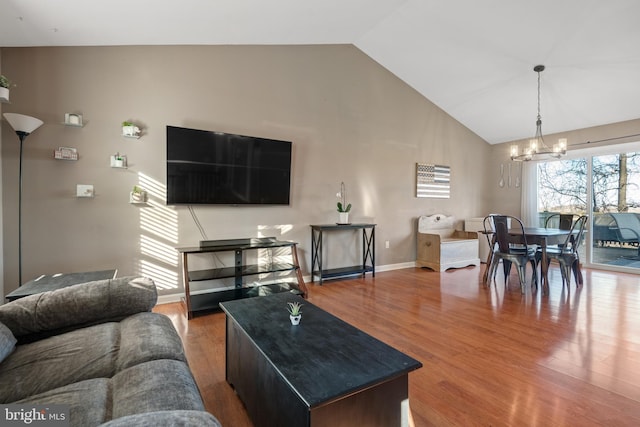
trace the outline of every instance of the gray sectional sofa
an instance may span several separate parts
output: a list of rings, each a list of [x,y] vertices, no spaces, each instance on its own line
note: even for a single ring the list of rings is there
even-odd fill
[[[0,404],[17,404],[27,408],[31,405],[69,405],[70,426],[139,426],[148,425],[197,426],[220,426],[214,416],[206,412],[198,389],[187,363],[181,340],[171,322],[165,315],[150,312],[157,300],[157,290],[151,279],[127,277],[82,284],[23,298],[0,306]]]

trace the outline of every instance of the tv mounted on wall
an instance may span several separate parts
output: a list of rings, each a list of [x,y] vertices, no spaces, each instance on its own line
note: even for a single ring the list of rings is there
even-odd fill
[[[171,126],[167,126],[167,205],[187,204],[234,205],[288,205],[290,200],[291,152],[292,142],[286,141]]]

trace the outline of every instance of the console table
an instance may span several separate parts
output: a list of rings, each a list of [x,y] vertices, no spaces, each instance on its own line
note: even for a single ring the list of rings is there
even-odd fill
[[[399,427],[408,425],[408,374],[421,367],[421,362],[382,342],[296,295],[278,294],[264,297],[220,303],[226,315],[226,380],[235,390],[256,427],[286,426],[317,427],[356,426],[379,427]],[[302,320],[298,326],[292,326],[286,308],[287,302],[302,302]]]
[[[355,224],[335,224],[311,225],[311,281],[314,281],[315,276],[318,276],[320,286],[324,278],[332,278],[360,274],[365,275],[365,273],[371,272],[375,278],[375,228],[376,224],[363,223]],[[323,240],[325,232],[343,231],[346,230],[362,230],[362,264],[353,266],[329,269],[323,269]]]
[[[183,282],[184,286],[186,310],[188,319],[192,319],[195,313],[219,309],[220,302],[257,296],[262,296],[274,293],[287,292],[307,297],[307,290],[300,270],[296,247],[298,243],[289,241],[280,241],[273,237],[261,238],[214,240],[203,242],[197,247],[176,248],[182,255]],[[234,265],[200,270],[190,270],[188,261],[189,255],[211,253],[234,252]],[[291,262],[275,262],[271,259],[265,263],[245,265],[245,252],[262,249],[273,250],[280,248],[290,248]],[[269,273],[278,273],[278,277],[262,281],[261,276]],[[233,279],[233,285],[223,284],[221,279]],[[245,282],[245,278],[252,276],[255,280],[251,282]],[[285,277],[287,272],[294,273],[294,277]]]

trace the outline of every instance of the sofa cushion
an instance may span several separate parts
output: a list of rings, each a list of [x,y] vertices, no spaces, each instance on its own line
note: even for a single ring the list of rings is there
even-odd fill
[[[184,411],[184,416],[168,416],[166,412],[147,419],[141,416],[121,421],[118,425],[201,425],[197,423],[190,424],[186,421],[195,419],[193,414],[185,413],[189,411],[204,411],[204,407],[196,384],[186,363],[172,360],[156,360],[131,367],[117,374],[112,378],[99,378],[78,382],[30,396],[12,403],[65,404],[70,406],[70,426],[94,426],[110,420],[137,414],[160,411]],[[202,418],[208,422],[202,425],[218,425],[214,417],[207,415]],[[201,417],[195,417],[196,422]],[[171,419],[170,423],[163,422]]]
[[[98,378],[79,382],[51,390],[25,398],[14,403],[19,404],[52,404],[69,405],[69,414],[70,416],[69,425],[86,427],[91,426],[96,426],[110,419],[111,417],[111,389],[110,380],[105,378]]]
[[[0,403],[6,403],[72,383],[94,378],[110,378],[120,371],[132,366],[153,360],[166,358],[186,362],[181,340],[169,318],[159,313],[143,312],[128,317],[120,322],[111,322],[80,329],[54,336],[31,343],[18,345],[15,351],[0,366]]]
[[[0,363],[10,354],[14,351],[15,345],[17,341],[10,329],[0,322]]]
[[[120,321],[120,346],[116,363],[116,372],[144,362],[160,359],[172,359],[186,362],[186,358],[181,340],[169,318],[159,313],[139,313]]]
[[[15,351],[0,366],[0,403],[7,403],[80,381],[95,378],[109,378],[115,374],[115,363],[118,351],[120,338],[119,323],[112,322],[73,331],[31,343],[17,346]]]
[[[204,406],[194,379],[186,363],[173,360],[154,360],[125,369],[114,376],[111,381],[112,391],[112,419],[141,413],[168,410],[204,410]]]
[[[23,341],[21,337],[34,334],[39,338],[44,334],[56,334],[69,329],[94,324],[122,319],[132,314],[151,310],[157,301],[157,291],[152,279],[140,277],[122,277],[85,283],[22,298],[4,305],[0,306],[0,320],[9,328],[19,341]]]
[[[54,404],[69,405],[71,426],[95,426],[113,419],[115,420],[107,425],[121,426],[165,425],[180,426],[219,426],[216,418],[205,412],[198,414],[192,411],[205,411],[197,387],[188,367],[184,362],[167,360],[156,360],[132,367],[118,374],[111,379],[101,378],[82,381],[50,390],[13,402],[17,404]]]

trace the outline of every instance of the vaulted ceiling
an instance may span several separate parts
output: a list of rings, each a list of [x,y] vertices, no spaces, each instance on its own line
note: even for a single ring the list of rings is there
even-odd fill
[[[498,143],[534,136],[537,110],[537,74],[532,70],[535,65],[544,64],[546,69],[541,76],[541,107],[544,134],[554,133],[640,118],[640,0],[482,0],[148,0],[0,0],[0,47],[41,46],[225,44],[352,44],[490,143]]]

